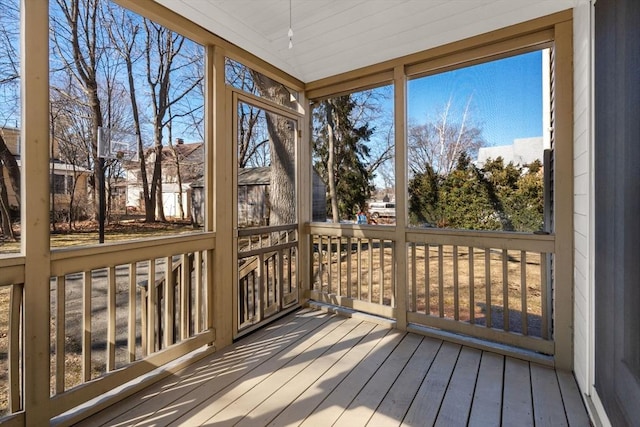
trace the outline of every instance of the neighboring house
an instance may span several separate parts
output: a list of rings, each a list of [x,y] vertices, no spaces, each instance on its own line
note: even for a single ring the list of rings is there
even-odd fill
[[[238,225],[242,227],[268,225],[269,214],[268,197],[268,190],[270,183],[270,167],[265,167],[241,168],[238,173]],[[312,216],[314,221],[326,221],[326,187],[319,175],[313,170],[312,176],[313,198]],[[191,198],[192,214],[192,221],[196,224],[202,224],[204,216],[201,210],[204,198],[204,187],[201,179],[191,185],[193,190]]]
[[[182,201],[183,215],[188,216],[191,209],[191,185],[203,176],[204,170],[204,146],[203,142],[187,143],[179,137],[172,146],[164,146],[162,152],[162,186],[163,210],[166,217],[180,217],[180,200]],[[135,162],[130,162],[125,166],[126,174],[126,204],[127,210],[143,212],[145,208],[142,183],[139,164]],[[155,149],[149,148],[145,154],[148,180],[151,181],[155,159]],[[180,172],[178,177],[178,168]]]
[[[238,226],[253,226],[268,225],[269,214],[268,199],[268,189],[270,182],[270,167],[241,168],[238,173]]]
[[[75,209],[86,209],[86,204],[88,192],[88,179],[92,171],[86,168],[68,163],[60,159],[56,141],[54,141],[53,156],[50,160],[49,165],[49,170],[51,186],[51,194],[53,198],[51,199],[52,208],[58,213],[67,213],[69,209],[69,204],[71,200],[72,191],[75,191],[74,196]],[[15,157],[19,168],[22,168],[22,163],[20,157],[20,130],[16,128],[5,128],[0,129],[8,149]],[[18,201],[11,185],[7,185],[8,198],[10,206],[18,206]],[[8,171],[5,169],[5,182],[9,183]],[[86,212],[79,212],[86,214]]]
[[[484,147],[479,148],[476,165],[481,168],[490,159],[494,160],[501,157],[505,166],[511,163],[523,166],[539,159],[542,163],[544,150],[543,141],[543,137],[532,137],[530,138],[522,138],[514,139],[513,144],[509,145]]]

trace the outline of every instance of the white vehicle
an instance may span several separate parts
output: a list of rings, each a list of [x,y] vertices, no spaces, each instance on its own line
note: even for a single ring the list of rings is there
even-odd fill
[[[395,203],[389,202],[373,202],[369,204],[369,215],[374,219],[381,217],[391,217],[395,218],[396,214]]]

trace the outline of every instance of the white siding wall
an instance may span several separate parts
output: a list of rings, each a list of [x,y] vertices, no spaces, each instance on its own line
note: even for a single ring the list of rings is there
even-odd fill
[[[580,388],[584,393],[589,394],[590,370],[589,366],[593,357],[590,342],[590,323],[592,316],[590,309],[590,283],[592,282],[593,268],[590,258],[592,239],[592,228],[593,216],[591,208],[593,191],[593,173],[591,148],[592,130],[592,101],[591,42],[590,5],[582,3],[574,9],[574,161],[574,281],[575,285],[574,298],[574,372]]]

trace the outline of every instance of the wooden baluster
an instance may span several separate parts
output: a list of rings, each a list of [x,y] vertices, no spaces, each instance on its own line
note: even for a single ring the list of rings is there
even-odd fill
[[[332,259],[333,255],[332,246],[332,242],[333,240],[331,236],[327,236],[327,272],[328,276],[327,287],[328,288],[327,293],[330,294],[332,293],[333,282],[332,278],[333,272]]]
[[[165,257],[165,269],[164,294],[164,308],[163,331],[163,343],[165,349],[174,343],[175,309],[175,279],[173,271],[173,265],[172,256]]]
[[[490,266],[491,262],[490,258],[491,254],[490,252],[490,248],[485,248],[485,296],[486,300],[485,321],[486,319],[485,326],[491,329],[492,325],[491,312],[492,312],[491,301],[491,274],[490,272],[491,268]]]
[[[362,239],[358,238],[357,243],[357,299],[361,301],[362,278]]]
[[[458,260],[458,246],[453,245],[453,284],[454,290],[453,288],[454,296],[454,318],[457,322],[459,319],[459,283]]]
[[[107,331],[107,359],[106,368],[107,372],[115,371],[116,335],[116,271],[115,266],[110,266],[107,271],[108,271],[107,280],[108,280],[107,301],[107,314],[108,318]]]
[[[508,287],[509,285],[508,281],[509,277],[508,270],[508,264],[509,260],[508,255],[508,251],[504,248],[502,251],[502,269],[503,299],[503,328],[506,332],[510,330],[509,307],[509,291]]]
[[[151,354],[155,352],[157,340],[156,331],[156,323],[157,321],[156,316],[158,304],[157,299],[157,290],[155,285],[156,275],[156,271],[155,259],[151,259],[149,262],[148,272],[147,293],[147,354]]]
[[[444,317],[444,250],[443,245],[438,245],[438,278],[439,298],[438,302],[439,310],[439,317]]]
[[[181,254],[180,281],[179,285],[180,295],[180,339],[183,340],[187,339],[190,335],[191,317],[191,273],[192,269],[191,262],[192,259],[190,254]]]
[[[528,315],[527,292],[527,251],[521,251],[521,258],[520,262],[521,266],[521,281],[520,285],[521,295],[521,333],[526,336],[528,333]]]
[[[391,306],[396,307],[397,284],[396,279],[396,249],[395,242],[392,242],[392,246],[391,248],[392,252],[391,263]]]
[[[368,272],[368,302],[371,303],[372,301],[372,295],[373,291],[372,287],[373,265],[373,239],[368,239],[368,249],[367,253],[368,257],[368,266],[367,264]]]
[[[417,312],[417,305],[418,301],[417,296],[417,244],[413,242],[409,244],[411,265],[411,312]]]
[[[137,290],[137,285],[136,281],[137,275],[137,263],[129,263],[128,268],[129,277],[128,282],[129,282],[128,305],[128,335],[127,342],[128,348],[127,361],[130,363],[136,361],[136,312],[137,306],[136,302]]]
[[[343,238],[338,236],[337,241],[337,246],[336,250],[337,262],[336,261],[337,269],[337,287],[336,294],[339,296],[343,295],[342,288],[342,246]]]
[[[21,371],[21,348],[22,322],[23,300],[23,285],[14,284],[10,287],[9,324],[8,359],[8,385],[9,389],[8,398],[8,408],[11,414],[17,412],[22,408],[21,394],[22,380],[20,373]]]
[[[474,252],[475,248],[470,247],[468,248],[469,254],[469,320],[470,324],[475,324],[475,279],[474,256]]]
[[[11,413],[18,412],[22,407],[22,400],[20,396],[22,381],[20,374],[21,356],[20,352],[22,347],[21,343],[22,329],[22,305],[23,285],[11,285],[10,292],[11,292],[9,304],[9,337],[8,350],[9,354],[8,359],[9,388],[8,399],[9,397],[8,408]]]
[[[544,253],[540,253],[540,284],[541,298],[540,302],[541,306],[541,335],[543,339],[550,339],[549,326],[549,313],[550,309],[549,298],[550,294],[547,271],[547,266],[548,264],[547,259],[548,255]]]
[[[384,272],[385,268],[384,247],[384,240],[380,239],[379,242],[379,261],[380,265],[379,272],[379,304],[382,305],[384,304]]]
[[[64,275],[57,277],[56,286],[56,317],[55,321],[56,335],[56,343],[55,347],[56,353],[56,377],[55,386],[56,394],[60,394],[64,392],[65,388],[65,375],[66,371],[65,360],[65,337],[66,333],[65,328],[65,320],[66,316],[65,303],[65,290],[66,284]]]
[[[194,266],[195,288],[195,299],[194,303],[195,313],[194,318],[195,334],[202,332],[203,308],[203,281],[202,258],[202,252],[198,251],[194,253]]]
[[[430,245],[426,242],[424,246],[425,254],[425,313],[427,315],[431,315],[430,290]]]
[[[347,298],[352,298],[352,241],[351,237],[347,237],[347,248],[346,252],[347,256],[346,258],[347,282]]]

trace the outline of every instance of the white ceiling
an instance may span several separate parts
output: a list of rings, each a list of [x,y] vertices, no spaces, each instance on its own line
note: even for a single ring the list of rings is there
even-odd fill
[[[582,0],[155,0],[223,38],[267,61],[304,82],[312,81],[476,35],[573,7]],[[289,9],[290,1],[292,5],[293,49],[288,48]]]

